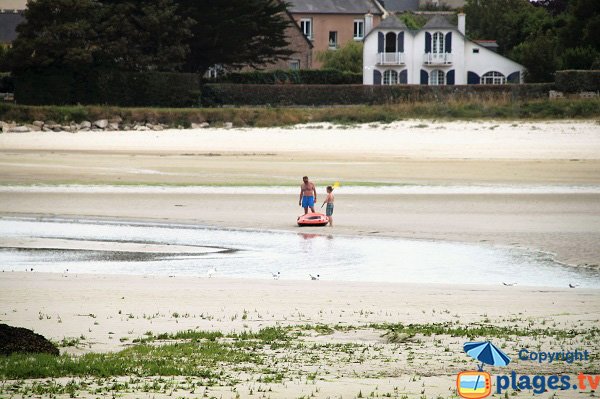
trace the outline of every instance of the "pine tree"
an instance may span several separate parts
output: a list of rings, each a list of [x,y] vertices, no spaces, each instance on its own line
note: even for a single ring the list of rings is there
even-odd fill
[[[287,4],[278,0],[176,0],[180,6],[179,10],[180,15],[188,17],[194,20],[191,28],[193,35],[188,42],[190,53],[185,66],[186,71],[203,73],[211,66],[218,64],[224,67],[237,67],[245,65],[257,66],[287,57],[291,53],[285,48],[288,44],[285,32],[291,22],[286,18]]]

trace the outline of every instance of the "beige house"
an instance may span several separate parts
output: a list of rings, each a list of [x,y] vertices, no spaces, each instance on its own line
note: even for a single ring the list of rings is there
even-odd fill
[[[362,41],[366,35],[373,27],[377,26],[386,12],[376,0],[292,0],[288,9],[304,34],[313,44],[313,57],[312,68],[318,68],[322,65],[317,61],[317,53],[327,51],[334,51],[350,41]]]

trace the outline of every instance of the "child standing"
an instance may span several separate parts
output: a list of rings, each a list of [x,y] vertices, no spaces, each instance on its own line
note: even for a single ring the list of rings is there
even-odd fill
[[[333,187],[331,186],[327,186],[327,196],[323,204],[327,204],[326,211],[326,215],[329,219],[329,224],[331,228],[333,225],[333,216],[332,218],[334,207],[334,200]]]

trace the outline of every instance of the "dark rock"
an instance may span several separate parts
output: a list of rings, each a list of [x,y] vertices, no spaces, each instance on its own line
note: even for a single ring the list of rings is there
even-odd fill
[[[8,355],[12,353],[46,353],[54,355],[59,355],[59,351],[54,344],[42,336],[33,332],[32,330],[16,327],[12,327],[5,324],[0,324],[0,355]]]

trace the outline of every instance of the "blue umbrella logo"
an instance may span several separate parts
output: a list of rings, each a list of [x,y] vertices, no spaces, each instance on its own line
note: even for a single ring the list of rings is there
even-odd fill
[[[468,355],[481,362],[479,367],[479,371],[483,371],[483,365],[486,364],[494,366],[505,366],[509,364],[511,360],[506,354],[492,343],[488,341],[484,342],[466,342],[463,346],[464,350]]]
[[[483,370],[483,365],[486,364],[494,366],[505,366],[509,364],[511,360],[505,353],[489,341],[484,342],[468,342],[463,345],[463,349],[468,355],[481,362],[481,364],[478,368],[481,373]],[[474,387],[478,387],[480,376],[478,374]]]

